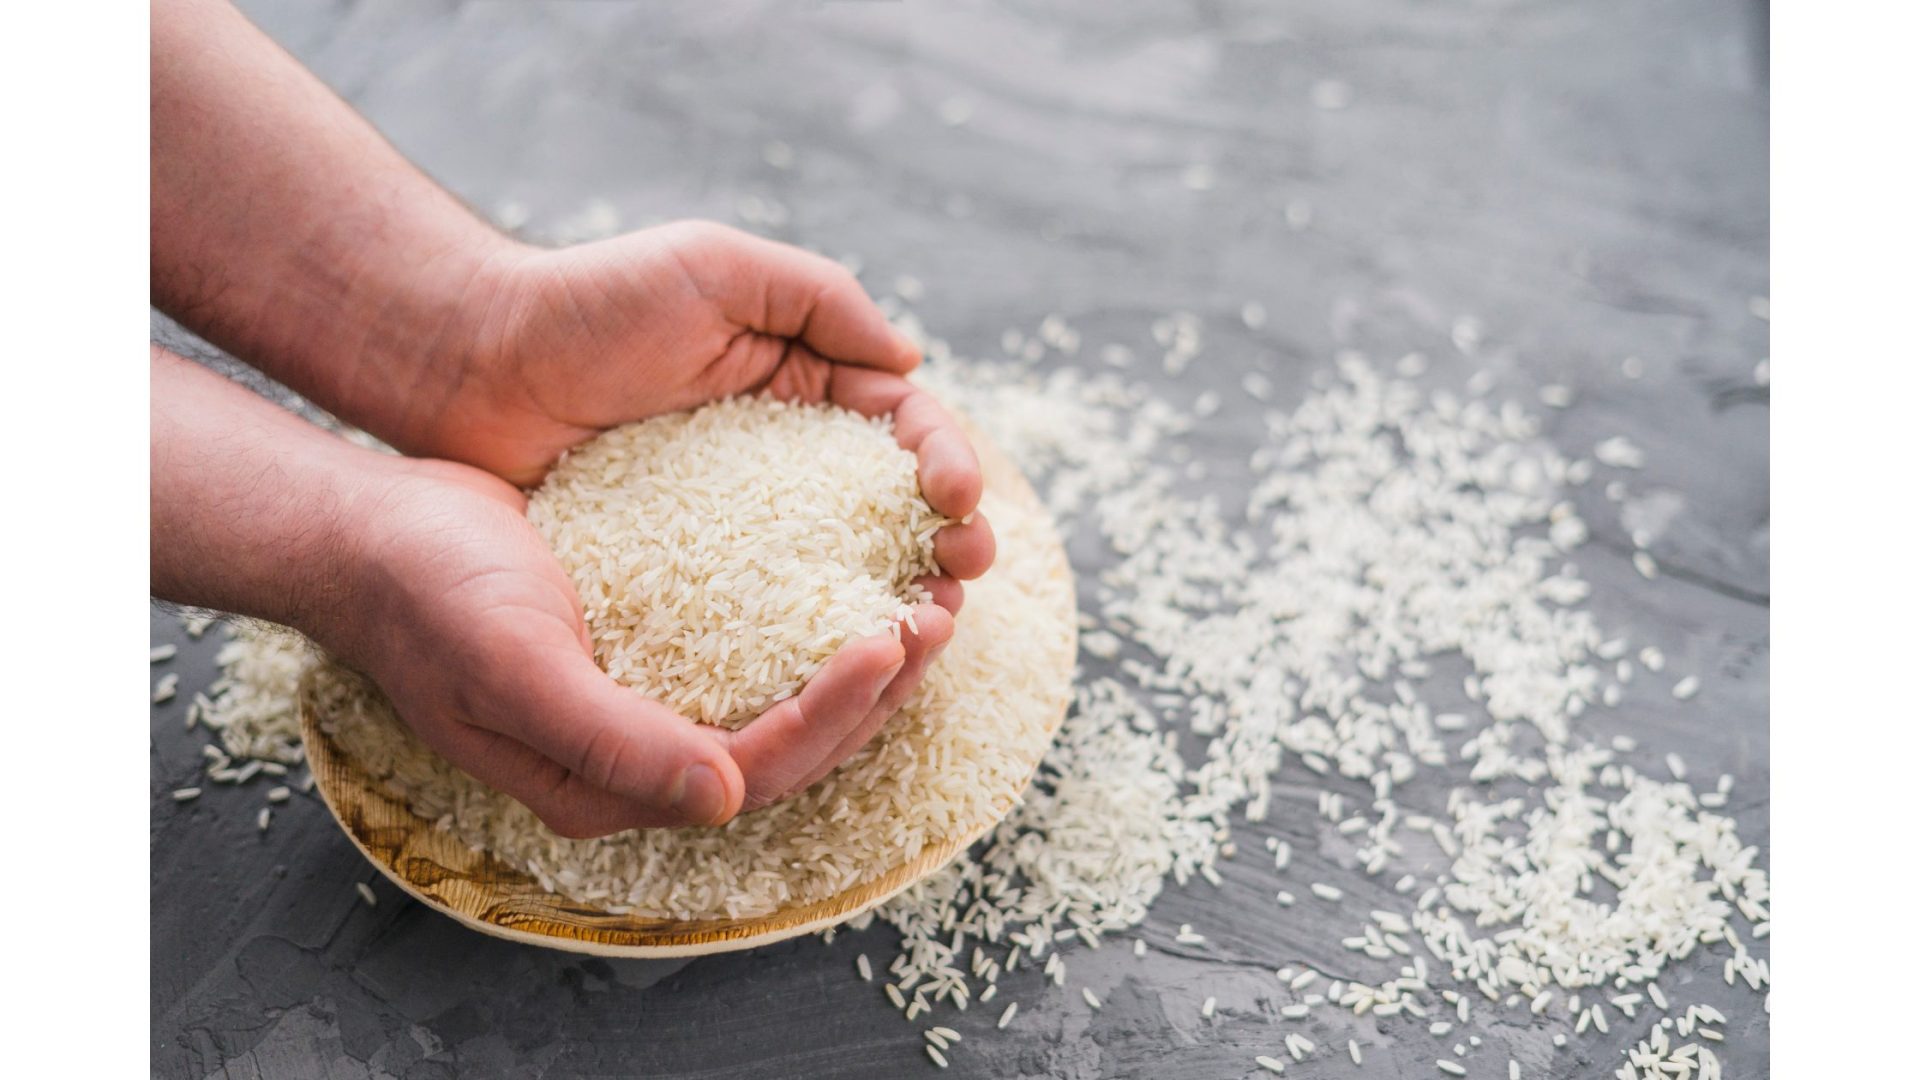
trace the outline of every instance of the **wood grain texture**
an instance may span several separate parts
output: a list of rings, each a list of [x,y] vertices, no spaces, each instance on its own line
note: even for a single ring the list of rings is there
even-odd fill
[[[491,935],[530,944],[606,956],[677,957],[745,949],[824,929],[865,912],[939,870],[992,828],[1017,802],[1020,790],[1009,790],[995,801],[993,813],[959,839],[924,849],[920,855],[831,898],[753,918],[682,921],[609,913],[549,892],[530,877],[418,816],[387,792],[327,735],[308,680],[301,696],[301,728],[316,785],[337,822],[361,853],[402,890],[465,925]],[[969,427],[981,458],[987,488],[1044,515],[1045,511],[1033,489],[1010,461]],[[1071,695],[1072,652],[1032,705],[1044,718],[1050,736],[1059,727]],[[1060,541],[1048,534],[1050,573],[1068,581],[1067,604],[1055,614],[1070,636],[1076,629],[1070,566]]]

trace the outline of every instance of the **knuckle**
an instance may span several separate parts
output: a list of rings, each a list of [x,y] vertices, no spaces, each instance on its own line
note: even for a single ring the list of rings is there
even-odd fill
[[[702,247],[724,247],[736,243],[742,234],[735,228],[715,221],[703,219],[690,219],[667,226],[671,240],[684,245]]]
[[[740,814],[760,809],[779,801],[784,793],[779,789],[757,786],[750,782],[740,809]]]
[[[603,790],[618,790],[626,772],[626,764],[633,747],[631,741],[613,724],[604,724],[594,730],[580,751],[573,771],[586,783]]]

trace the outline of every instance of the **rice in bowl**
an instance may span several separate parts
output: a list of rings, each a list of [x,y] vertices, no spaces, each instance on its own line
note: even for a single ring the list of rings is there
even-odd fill
[[[962,844],[986,830],[1016,803],[1068,703],[1074,648],[1074,595],[1065,557],[1048,515],[1012,468],[986,454],[988,484],[980,508],[994,524],[1000,554],[992,571],[968,586],[968,601],[957,617],[954,638],[914,695],[869,744],[814,786],[782,803],[741,816],[723,827],[636,831],[594,840],[570,840],[553,833],[520,804],[481,785],[425,748],[395,716],[375,687],[338,666],[322,665],[309,677],[309,702],[336,748],[379,786],[426,819],[571,901],[613,914],[691,921],[752,918],[833,898],[915,861],[924,851]],[[902,539],[870,546],[877,558],[863,564],[871,607],[849,606],[838,632],[857,637],[864,618],[890,619],[909,594],[880,591],[881,581],[895,588],[940,519],[895,507],[880,515]],[[715,693],[695,679],[670,690],[722,722],[748,695],[735,688]],[[822,421],[842,425],[846,420],[796,409],[781,418],[794,442],[768,460],[806,460],[812,449],[804,433]],[[625,670],[645,673],[671,670],[643,656]],[[780,678],[757,683],[754,693],[779,693]],[[805,665],[789,662],[781,680]],[[619,469],[591,458],[595,470]],[[689,525],[673,534],[699,537]]]

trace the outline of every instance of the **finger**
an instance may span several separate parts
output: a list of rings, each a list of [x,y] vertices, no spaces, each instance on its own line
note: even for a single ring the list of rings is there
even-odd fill
[[[953,637],[954,625],[951,613],[930,603],[914,608],[915,631],[903,623],[901,641],[906,653],[905,663],[883,691],[874,706],[856,729],[845,738],[801,781],[782,797],[788,797],[813,785],[866,745],[920,685],[927,671]]]
[[[587,786],[641,804],[676,824],[720,825],[739,811],[746,786],[716,730],[706,729],[615,682],[570,644],[529,652],[529,676],[474,699],[474,724],[514,739],[561,766]]]
[[[779,799],[807,775],[864,720],[905,661],[905,650],[889,635],[877,635],[848,643],[816,674],[799,695],[777,704],[731,736],[730,751],[747,785],[744,809],[754,809]]]
[[[682,260],[696,276],[701,293],[717,304],[727,321],[763,334],[799,340],[829,360],[901,374],[919,364],[919,350],[891,325],[849,270],[823,256],[714,223],[690,223],[680,228],[694,231],[685,244],[690,254]]]
[[[965,591],[960,582],[951,577],[940,575],[927,575],[915,579],[915,583],[921,586],[928,594],[932,603],[944,609],[951,615],[957,615],[964,603]]]
[[[455,722],[434,741],[436,750],[472,777],[523,804],[556,834],[573,839],[590,839],[633,829],[686,825],[681,817],[589,785],[563,766],[513,738],[462,722]]]
[[[955,424],[929,431],[916,450],[919,476],[923,493],[934,510],[950,517],[963,518],[976,510],[983,491],[984,483],[977,456],[962,430]],[[932,401],[931,395],[923,395],[924,401]]]
[[[933,395],[896,374],[838,367],[831,372],[828,394],[831,401],[867,416],[892,415],[896,442],[916,454],[922,490],[933,510],[958,519],[976,510],[984,483],[977,455],[959,422]]]
[[[983,514],[975,511],[970,520],[945,527],[934,533],[933,551],[936,562],[945,574],[963,580],[971,580],[979,577],[991,567],[996,551],[995,535]]]

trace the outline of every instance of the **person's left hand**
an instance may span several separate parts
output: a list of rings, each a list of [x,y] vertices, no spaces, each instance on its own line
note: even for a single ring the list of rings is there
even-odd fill
[[[897,440],[917,456],[922,491],[934,510],[958,520],[974,513],[983,488],[978,459],[954,416],[903,376],[920,362],[915,346],[893,329],[850,272],[829,259],[712,223],[686,221],[562,250],[521,252],[502,257],[492,288],[475,290],[477,313],[449,395],[414,427],[411,450],[473,464],[521,486],[535,483],[564,451],[607,428],[742,393],[767,390],[782,398],[836,403],[866,415],[892,414]],[[983,516],[940,530],[933,551],[944,576],[931,586],[937,602],[957,611],[961,580],[979,576],[992,563],[993,535]]]
[[[400,719],[439,754],[473,777],[521,802],[560,835],[582,838],[646,827],[716,825],[804,790],[864,745],[916,688],[955,630],[949,613],[930,603],[915,607],[915,626],[850,641],[801,689],[737,730],[699,724],[610,679],[594,662],[590,632],[572,581],[525,515],[525,495],[499,479],[471,467],[443,461],[364,454],[325,531],[330,535],[326,602],[313,604],[300,629],[382,687]]]

